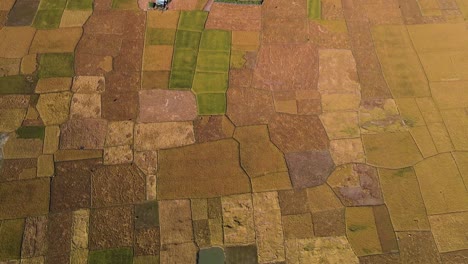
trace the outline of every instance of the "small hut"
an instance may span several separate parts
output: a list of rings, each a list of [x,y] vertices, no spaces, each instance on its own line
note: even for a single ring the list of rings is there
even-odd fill
[[[151,0],[148,4],[148,8],[151,9],[167,10],[168,8],[168,4],[172,1],[170,0]]]

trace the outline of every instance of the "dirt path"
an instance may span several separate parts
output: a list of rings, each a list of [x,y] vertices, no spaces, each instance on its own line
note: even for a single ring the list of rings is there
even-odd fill
[[[214,0],[208,0],[208,1],[205,5],[203,9],[204,11],[208,11],[208,12],[210,11],[212,6],[214,2]]]

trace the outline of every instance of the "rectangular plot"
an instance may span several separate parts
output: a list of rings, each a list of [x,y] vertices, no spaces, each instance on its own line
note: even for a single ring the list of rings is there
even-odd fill
[[[198,94],[197,96],[198,114],[201,115],[220,115],[225,113],[226,111],[226,97],[225,93],[206,93],[202,94]]]
[[[148,28],[146,34],[146,44],[151,45],[174,45],[176,30],[172,29],[166,29]]]
[[[319,0],[308,0],[308,15],[309,19],[321,19],[321,1]]]
[[[468,45],[468,34],[466,34],[466,25],[463,23],[458,23],[456,24],[437,24],[415,25],[408,26],[408,31],[414,44],[416,50],[420,53],[443,51],[465,50]]]
[[[245,55],[246,55],[246,51],[240,50],[232,50],[230,56],[231,56],[230,61],[230,67],[235,69],[239,69],[243,68],[246,62]]]
[[[454,146],[456,150],[468,150],[468,142],[467,138],[468,132],[468,115],[466,109],[451,109],[449,110],[442,110],[441,112],[449,134],[452,140]]]
[[[464,51],[444,51],[442,52],[438,52],[420,53],[419,56],[420,58],[428,78],[430,82],[439,82],[461,80],[468,80],[468,71],[465,69],[468,69],[468,52]]]
[[[17,0],[14,5],[10,11],[8,15],[8,19],[5,26],[30,26],[33,21],[37,10],[39,5],[39,0]]]
[[[156,45],[154,46],[147,46],[145,49],[143,61],[143,69],[146,71],[150,71],[169,70],[171,69],[172,61],[173,50],[173,46],[165,45]]]
[[[429,230],[430,228],[425,209],[417,178],[412,168],[406,168],[398,170],[379,169],[380,178],[383,195],[386,202],[395,231],[416,230]]]
[[[260,44],[260,34],[259,32],[251,31],[232,31],[232,44],[231,44],[235,49],[244,50],[253,50],[251,51],[257,50],[257,49]]]
[[[448,213],[459,212],[468,210],[468,194],[464,185],[463,179],[458,169],[457,164],[450,153],[444,153],[426,159],[423,161],[415,165],[414,169],[419,183],[423,199],[428,215],[443,214]]]
[[[416,2],[418,2],[421,12],[423,16],[441,16],[442,14],[438,0],[419,0]]]
[[[201,37],[201,33],[200,32],[196,32],[183,30],[178,30],[176,34],[175,48],[179,48],[192,49],[197,50],[199,46]]]
[[[181,30],[197,31],[201,32],[204,29],[206,20],[208,16],[208,12],[202,11],[182,11],[180,15],[178,28]]]
[[[370,30],[370,24],[366,21],[355,20],[355,21],[350,20],[346,22],[349,32],[350,42],[355,60],[361,86],[361,92],[363,99],[384,98],[389,98],[391,95],[381,69],[381,66],[374,48],[372,44],[373,42]]]
[[[466,238],[466,234],[468,234],[468,212],[460,212],[458,213],[437,215],[431,216],[429,218],[432,227],[434,238],[440,252],[450,252],[460,250],[466,250],[468,243]],[[460,264],[464,261],[460,258]],[[446,263],[456,263],[454,262],[443,262]]]
[[[23,218],[27,216],[33,216],[47,214],[49,210],[50,186],[50,178],[40,178],[31,180],[8,182],[0,184],[0,197],[2,201],[0,204],[0,219],[8,219]]]
[[[468,1],[464,0],[456,0],[458,7],[463,15],[466,21],[467,19],[468,21]]]
[[[309,20],[306,18],[286,18],[266,17],[263,21],[262,43],[274,44],[279,43],[307,43],[309,36],[308,28]]]
[[[417,55],[411,45],[411,41],[405,27],[403,26],[380,26],[372,28],[372,34],[375,40],[376,51],[381,63],[384,75],[393,94],[396,98],[405,97],[419,97],[430,96],[429,88],[426,77]]]
[[[267,16],[271,17],[284,18],[296,17],[297,18],[306,18],[307,16],[309,4],[309,0],[293,1],[285,5],[285,1],[281,0],[269,0],[264,2],[261,8],[262,10],[262,14],[263,18]],[[313,0],[319,2],[321,0]],[[210,15],[211,17],[211,12]]]
[[[229,69],[230,60],[230,56],[229,52],[216,52],[204,51],[200,51],[197,65],[197,69],[198,71],[209,72],[227,72]]]
[[[90,250],[88,263],[92,264],[105,263],[132,263],[133,257],[133,250],[129,248],[119,248],[117,249],[112,249],[95,251],[91,251]]]
[[[179,13],[181,13],[177,10],[168,10],[164,12],[147,12],[147,27],[152,28],[159,28],[176,29],[178,24],[179,17]]]
[[[430,86],[433,98],[437,105],[439,109],[468,108],[468,81],[452,81],[450,82],[432,82]]]
[[[71,10],[89,10],[93,9],[93,0],[68,0],[66,7],[66,9]]]
[[[43,10],[60,9],[64,9],[67,3],[67,0],[41,0],[39,7],[39,10]],[[85,2],[84,0],[80,0],[80,2]]]
[[[173,70],[194,71],[195,71],[196,66],[197,62],[197,51],[194,50],[176,49],[174,53],[172,68]]]
[[[71,53],[59,53],[55,54],[52,53],[48,54],[42,54],[40,59],[39,68],[39,75],[38,73],[39,78],[58,77],[70,77],[74,75],[74,55]]]
[[[433,236],[431,232],[420,232],[411,230],[406,232],[396,232],[400,251],[400,263],[423,263],[432,264],[441,263],[439,253],[435,244]]]
[[[268,263],[281,261],[285,261],[285,254],[283,242],[283,231],[280,207],[277,192],[269,192],[265,193],[257,193],[253,195],[254,219],[257,241],[259,263]]]
[[[346,210],[346,219],[347,235],[350,243],[352,247],[358,256],[362,256],[382,253],[382,249],[380,243],[372,207],[347,207]]]
[[[206,24],[206,29],[220,29],[229,30],[252,31],[260,31],[261,29],[262,6],[231,5],[230,4],[214,3],[211,8],[209,17]],[[270,1],[266,1],[263,6],[269,2]]]
[[[203,30],[200,46],[200,50],[226,51],[229,51],[231,46],[231,34],[229,31],[219,30],[205,30],[204,32]]]
[[[45,132],[45,127],[43,126],[25,126],[18,128],[16,131],[18,138],[38,138],[42,140],[44,140]]]
[[[202,72],[196,72],[194,79],[193,86],[193,90],[197,93],[223,92],[227,91],[228,85],[228,73],[222,73]]]
[[[36,15],[33,25],[35,27],[39,29],[47,29],[58,28],[60,24],[62,15],[64,10],[62,9],[52,9],[48,10],[39,10]]]
[[[28,82],[28,81],[24,76],[18,75],[13,76],[1,77],[0,78],[0,94],[26,94],[33,93],[35,84],[32,82]]]
[[[21,248],[24,226],[24,219],[17,219],[15,220],[11,220],[3,221],[1,225],[0,234],[0,260],[4,260],[13,259],[19,259],[21,256]]]
[[[194,72],[192,71],[173,70],[171,72],[169,84],[169,88],[172,89],[190,89],[192,86]]]
[[[170,73],[170,71],[145,71],[143,72],[142,81],[142,89],[167,89],[169,85]]]

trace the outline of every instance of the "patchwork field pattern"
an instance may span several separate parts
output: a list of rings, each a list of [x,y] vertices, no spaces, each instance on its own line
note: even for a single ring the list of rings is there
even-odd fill
[[[265,264],[300,263],[468,263],[468,11],[467,0],[296,0],[237,1],[173,0],[166,11],[147,10],[147,1],[127,0],[0,0],[0,263],[60,264],[193,263]]]

